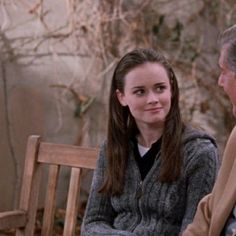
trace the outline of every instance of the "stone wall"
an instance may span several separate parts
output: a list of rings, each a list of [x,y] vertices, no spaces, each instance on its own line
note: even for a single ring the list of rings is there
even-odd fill
[[[219,0],[215,1],[199,0],[161,0],[103,1],[86,0],[82,1],[45,0],[41,6],[36,0],[26,4],[21,1],[7,1],[0,6],[0,54],[0,126],[1,130],[0,153],[0,190],[1,194],[0,211],[13,208],[17,203],[27,138],[31,134],[41,135],[43,139],[52,142],[98,146],[105,137],[106,131],[107,109],[107,103],[111,74],[115,64],[120,57],[129,50],[136,47],[153,47],[162,49],[173,65],[179,81],[181,94],[181,106],[185,120],[199,124],[216,138],[221,150],[232,126],[230,105],[216,85],[218,73],[217,64],[218,53],[217,42],[217,36],[223,28],[235,22],[234,16],[233,3],[224,4]],[[67,187],[68,174],[67,170],[63,170],[59,190],[59,204],[63,204]],[[85,194],[89,187],[87,183],[92,179],[90,173],[84,183]]]

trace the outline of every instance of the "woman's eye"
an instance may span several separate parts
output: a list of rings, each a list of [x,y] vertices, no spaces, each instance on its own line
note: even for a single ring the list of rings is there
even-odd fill
[[[157,92],[163,92],[166,88],[166,86],[159,86],[156,88]]]
[[[146,92],[142,89],[138,89],[140,90],[136,90],[135,89],[134,94],[138,95],[142,95]]]

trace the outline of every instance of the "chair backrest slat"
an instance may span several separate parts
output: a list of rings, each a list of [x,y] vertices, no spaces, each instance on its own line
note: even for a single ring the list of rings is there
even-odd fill
[[[79,196],[80,192],[79,192],[81,169],[79,168],[72,168],[68,195],[66,210],[65,222],[63,236],[72,235],[73,235],[75,228],[77,217],[75,216],[77,216]]]
[[[27,212],[27,223],[25,228],[18,228],[16,231],[16,236],[29,235],[34,235],[35,222],[37,210],[39,194],[39,191],[41,175],[42,170],[40,166],[37,165],[37,161],[38,149],[40,141],[40,136],[31,136],[28,140],[26,154],[22,184],[20,199],[19,209]]]
[[[37,159],[38,150],[40,139],[40,137],[38,136],[31,136],[28,140],[26,152],[25,162],[23,175],[22,182],[20,198],[20,203],[19,205],[20,209],[27,211],[29,206],[28,204],[29,204],[32,184],[34,172],[35,172],[35,167]]]
[[[52,234],[54,222],[54,217],[56,205],[56,191],[58,182],[60,166],[56,165],[50,165],[49,170],[48,182],[46,195],[45,200],[44,212],[43,217],[42,233],[41,234],[45,236],[51,236]]]

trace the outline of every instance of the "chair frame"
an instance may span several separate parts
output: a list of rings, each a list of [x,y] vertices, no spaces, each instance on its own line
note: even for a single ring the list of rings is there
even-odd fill
[[[46,236],[51,236],[53,231],[55,209],[56,207],[56,192],[58,181],[60,168],[63,166],[67,166],[71,168],[71,173],[67,201],[64,227],[63,232],[63,236],[69,236],[74,235],[76,222],[76,218],[78,213],[78,207],[80,191],[80,182],[81,172],[82,168],[95,170],[98,153],[98,148],[93,148],[71,145],[50,143],[41,141],[41,137],[36,135],[31,135],[28,139],[23,176],[19,204],[19,208],[15,210],[3,212],[0,213],[0,230],[7,229],[16,229],[16,236],[29,236],[34,235],[36,218],[38,207],[42,170],[46,163],[49,167],[48,180],[45,199],[43,221],[41,235]]]

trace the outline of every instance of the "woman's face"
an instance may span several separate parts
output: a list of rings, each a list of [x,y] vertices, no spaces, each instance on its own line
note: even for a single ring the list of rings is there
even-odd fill
[[[236,78],[235,73],[231,70],[229,68],[226,64],[225,62],[226,52],[226,48],[222,48],[219,60],[219,66],[221,70],[221,72],[218,81],[219,86],[223,87],[224,90],[228,96],[232,104],[233,108],[233,114],[236,118]]]
[[[135,120],[138,127],[140,127],[143,125],[149,125],[153,126],[163,127],[166,117],[170,110],[171,104],[171,90],[170,81],[167,74],[165,68],[161,65],[157,63],[152,63],[148,62],[133,69],[128,73],[126,75],[124,79],[124,92],[117,90],[117,96],[122,106],[128,106],[131,113]]]

